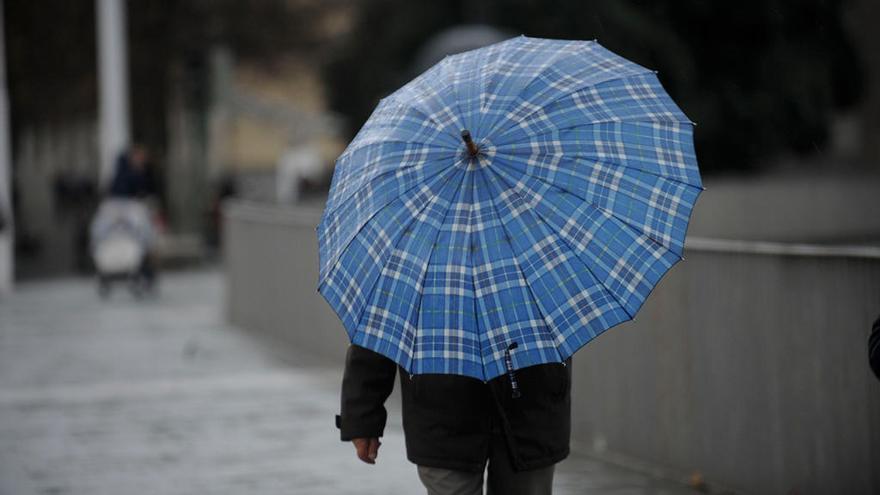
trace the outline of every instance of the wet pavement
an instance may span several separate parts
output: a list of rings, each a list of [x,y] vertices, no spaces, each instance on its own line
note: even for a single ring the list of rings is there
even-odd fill
[[[405,459],[398,405],[390,405],[389,423],[376,466],[359,463],[350,445],[340,442],[332,418],[338,409],[339,367],[273,347],[224,322],[222,276],[214,270],[166,274],[157,298],[138,301],[124,291],[116,291],[107,302],[99,299],[93,280],[73,279],[19,284],[16,292],[0,302],[0,495],[127,494],[424,494],[413,466]],[[694,494],[688,487],[599,461],[593,457],[576,453],[558,467],[555,485],[556,494]]]

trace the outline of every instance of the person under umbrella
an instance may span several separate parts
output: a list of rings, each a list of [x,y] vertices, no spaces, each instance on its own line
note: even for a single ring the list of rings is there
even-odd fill
[[[399,374],[407,454],[429,494],[481,494],[484,480],[490,494],[551,494],[554,465],[569,454],[572,354],[607,329],[633,318],[661,277],[681,259],[690,214],[702,187],[693,146],[693,125],[662,88],[655,73],[610,52],[597,43],[521,37],[449,57],[380,102],[365,125],[337,161],[327,205],[319,227],[319,291],[340,318],[352,341],[347,353],[338,426],[342,440],[352,442],[361,461],[375,463],[387,416],[384,404]]]

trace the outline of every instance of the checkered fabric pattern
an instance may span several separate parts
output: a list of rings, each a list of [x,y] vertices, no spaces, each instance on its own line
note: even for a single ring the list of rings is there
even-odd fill
[[[702,188],[693,145],[693,125],[662,88],[656,74],[609,51],[595,42],[549,40],[521,37],[447,58],[380,102],[365,125],[337,161],[329,197],[318,231],[320,254],[319,290],[341,319],[352,342],[388,356],[411,373],[462,374],[487,381],[506,372],[505,353],[516,342],[511,358],[515,369],[564,360],[602,332],[633,317],[663,275],[681,258],[690,213]],[[467,128],[480,148],[478,156],[471,158],[459,136]]]

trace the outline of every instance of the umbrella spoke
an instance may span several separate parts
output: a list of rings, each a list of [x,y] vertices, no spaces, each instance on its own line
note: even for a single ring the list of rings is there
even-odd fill
[[[436,236],[424,279],[419,303],[417,332],[415,337],[413,359],[403,367],[415,373],[454,373],[482,378],[484,374],[480,337],[475,308],[475,297],[473,281],[471,275],[471,232],[473,171],[469,170],[464,173],[459,191],[447,211]],[[447,356],[455,356],[456,360],[449,360]]]
[[[530,116],[535,110],[543,107],[572,93],[604,82],[651,71],[609,51],[596,42],[564,41],[558,40],[551,46],[545,46],[546,54],[544,60],[527,81],[521,80],[522,86],[507,94],[506,98],[496,100],[499,104],[487,111],[492,117],[492,128],[501,125],[502,120],[512,121]]]
[[[545,107],[556,101],[569,95],[603,83],[639,74],[647,74],[653,72],[648,69],[623,58],[606,49],[596,42],[579,43],[580,47],[570,51],[554,65],[548,67],[540,74],[519,94],[516,103],[508,109],[508,114],[516,115],[523,119],[528,118],[535,109]]]
[[[381,266],[381,271],[368,292],[370,302],[362,308],[352,339],[353,343],[374,349],[398,363],[412,363],[424,282],[434,245],[440,232],[443,220],[452,206],[466,174],[462,168],[456,167],[456,173],[421,209],[412,212],[402,233],[392,245]]]
[[[454,118],[447,120],[456,128],[452,130],[459,130],[469,128],[473,121],[472,99],[478,96],[472,88],[474,87],[473,80],[476,75],[475,58],[460,54],[448,56],[440,65],[444,68],[439,77],[443,78],[444,84],[443,91],[438,93],[437,98],[433,101],[435,112],[439,111],[443,115],[449,114]]]
[[[473,129],[477,136],[482,136],[486,135],[489,129],[487,119],[491,117],[490,112],[493,106],[497,105],[496,98],[498,94],[487,91],[490,79],[496,74],[497,70],[500,65],[506,51],[513,47],[519,42],[519,38],[513,38],[487,47],[478,51],[479,55],[479,60],[477,64],[479,68],[479,74],[476,83],[480,94],[478,98],[479,110],[479,117],[476,125]]]
[[[449,56],[449,66],[457,69],[449,74],[453,97],[453,101],[449,102],[455,109],[461,120],[461,129],[472,129],[480,135],[479,123],[482,117],[481,112],[481,97],[485,94],[481,91],[480,80],[486,71],[487,62],[491,54],[490,47],[485,50],[481,50],[474,54],[463,53]]]
[[[527,198],[534,211],[590,269],[595,278],[608,290],[631,316],[635,315],[659,279],[675,264],[681,260],[681,256],[614,216],[570,194],[551,185],[527,176],[516,178],[496,168],[495,171],[508,188],[509,194]]]
[[[470,174],[469,195],[467,199],[470,205],[467,227],[468,238],[467,242],[468,264],[471,286],[474,295],[473,299],[472,309],[474,316],[475,331],[480,344],[479,355],[482,367],[482,375],[484,380],[487,380],[490,375],[486,366],[488,349],[485,343],[485,336],[491,331],[491,327],[486,327],[480,323],[476,293],[476,282],[477,278],[476,267],[476,262],[473,249],[469,247],[474,245],[474,236],[480,225],[476,207],[476,172],[474,171]]]
[[[438,177],[442,177],[456,167],[440,162],[436,170],[416,168],[407,169],[394,177],[395,181],[386,183],[381,187],[362,187],[331,211],[325,211],[318,227],[318,232],[325,240],[330,256],[325,257],[322,249],[320,276],[322,280],[327,270],[335,262],[339,254],[358,232],[368,222],[381,210],[399,198],[404,198],[413,191],[426,185],[430,186]]]
[[[557,342],[539,299],[531,290],[528,279],[519,264],[505,224],[496,205],[483,168],[479,168],[476,173],[474,192],[474,211],[477,228],[473,241],[475,287],[479,319],[487,331],[483,335],[484,348],[488,353],[486,367],[488,376],[494,376],[506,371],[504,360],[507,349],[514,341],[518,346],[518,351],[512,356],[517,368],[543,363],[563,361],[557,348]]]
[[[451,107],[455,105],[453,86],[449,79],[449,57],[427,71],[432,73],[430,77],[418,78],[391,95],[390,97],[402,102],[402,105],[419,113],[432,122],[434,126],[448,135],[457,136],[463,125],[457,112]]]
[[[511,107],[516,103],[521,93],[537,78],[563,56],[583,46],[583,42],[560,40],[541,40],[521,36],[511,40],[511,47],[502,52],[502,56],[497,58],[490,70],[490,75],[482,89],[482,94],[499,96],[486,102],[484,110],[486,128],[494,129],[502,119],[506,119]]]
[[[542,219],[535,214],[527,199],[503,185],[491,169],[487,168],[490,172],[484,173],[493,192],[502,223],[508,231],[511,244],[533,293],[537,295],[544,307],[544,313],[556,335],[556,342],[561,359],[569,357],[578,349],[608,328],[632,317],[610,291],[598,280],[589,267],[578,258],[557,235],[550,231]]]
[[[533,136],[526,142],[510,143],[496,146],[498,153],[528,158],[539,163],[547,162],[561,156],[597,161],[631,169],[700,188],[702,187],[693,144],[693,124],[645,122],[606,122],[597,124],[589,124],[558,130],[551,130],[539,136]]]
[[[362,157],[366,161],[372,161],[370,168],[364,167],[356,169],[352,166],[347,166],[346,161],[356,159],[350,157],[340,158],[334,171],[334,185],[325,207],[325,215],[343,206],[365,187],[371,190],[368,194],[373,194],[373,190],[389,189],[383,181],[392,181],[398,184],[397,191],[405,191],[407,180],[413,177],[418,177],[417,182],[421,182],[448,167],[455,160],[455,152],[433,152],[426,149],[421,151],[412,151],[408,150],[373,156]]]
[[[431,120],[426,121],[427,115],[422,111],[407,104],[394,99],[392,95],[382,100],[366,124],[360,130],[348,147],[346,151],[356,149],[363,144],[384,141],[420,142],[442,147],[455,148],[459,141],[447,131],[441,129],[439,123]]]
[[[400,196],[372,212],[366,212],[361,208],[355,208],[347,218],[323,218],[317,232],[323,239],[324,248],[320,250],[319,290],[332,277],[333,269],[342,264],[342,255],[348,252],[358,237],[363,235],[369,239],[359,239],[360,248],[366,252],[354,257],[354,264],[361,265],[367,259],[376,259],[374,252],[378,246],[388,242],[389,234],[386,228],[392,228],[391,234],[403,230],[405,214],[397,214],[395,210],[403,212],[418,212],[433,195],[449,181],[459,167],[450,167],[426,182],[414,185],[410,190],[411,194],[406,197]],[[359,266],[357,273],[361,273],[365,269]],[[361,280],[357,276],[352,280]]]
[[[527,175],[576,196],[615,217],[659,244],[679,254],[683,251],[684,241],[691,211],[702,189],[679,182],[644,173],[624,173],[621,168],[598,162],[590,162],[561,156],[551,160],[552,157],[544,157],[536,161],[514,156],[496,157],[494,164],[500,169],[508,170],[518,176]]]
[[[568,128],[589,123],[614,122],[635,122],[642,121],[653,122],[688,123],[692,122],[678,107],[666,93],[655,74],[649,73],[629,76],[604,82],[569,94],[544,106],[527,109],[528,115],[507,114],[510,119],[507,127],[494,129],[492,133],[492,141],[499,145],[520,141],[525,141],[552,130]]]

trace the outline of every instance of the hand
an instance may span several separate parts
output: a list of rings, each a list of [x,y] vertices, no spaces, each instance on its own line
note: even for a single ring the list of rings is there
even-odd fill
[[[378,454],[378,450],[381,443],[378,438],[354,438],[352,442],[356,450],[358,458],[362,461],[369,464],[375,464],[376,459]]]

